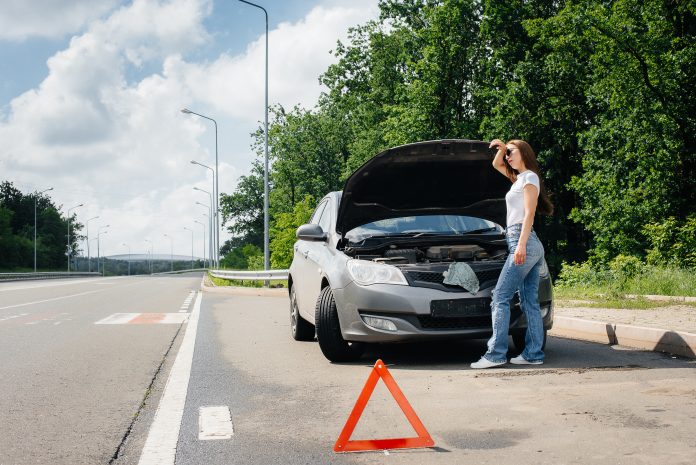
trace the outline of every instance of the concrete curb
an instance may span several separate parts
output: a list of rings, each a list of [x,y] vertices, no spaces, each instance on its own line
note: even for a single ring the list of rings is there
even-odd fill
[[[569,317],[555,316],[553,327],[548,335],[574,339],[579,339],[613,345],[615,344],[660,352],[665,352],[692,358],[696,358],[696,334],[669,330],[595,321]]]
[[[287,288],[256,288],[248,287],[226,286],[211,286],[204,280],[200,288],[205,292],[209,292],[232,295],[254,296],[271,297],[288,297],[288,292]]]

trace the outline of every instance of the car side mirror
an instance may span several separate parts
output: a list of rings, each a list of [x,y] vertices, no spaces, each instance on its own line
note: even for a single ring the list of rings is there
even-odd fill
[[[296,233],[296,237],[301,240],[314,241],[327,241],[328,236],[318,224],[306,224],[299,227]]]

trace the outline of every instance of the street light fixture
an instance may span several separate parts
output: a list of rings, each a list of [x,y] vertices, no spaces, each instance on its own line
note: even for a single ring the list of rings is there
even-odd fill
[[[100,252],[100,235],[108,233],[108,231],[101,232],[102,229],[105,229],[110,227],[110,225],[105,225],[107,226],[101,226],[98,230],[97,238],[98,254],[97,272],[99,272],[99,266],[101,261]],[[104,274],[104,266],[102,263],[102,277]]]
[[[174,272],[173,271],[173,241],[172,237],[165,233],[166,234],[163,234],[164,237],[168,237],[170,241],[170,271]]]
[[[153,242],[148,239],[146,239],[143,241],[150,243],[149,260],[148,259],[149,271],[151,275],[152,273],[152,259],[153,251],[154,247]]]
[[[40,195],[46,192],[53,190],[53,186],[43,191],[36,193],[34,197],[34,221],[35,225],[34,230],[34,273],[38,272],[37,271],[37,200]]]
[[[214,216],[211,216],[211,221],[215,218],[216,223],[219,213],[219,207],[216,195],[216,202],[214,205],[212,199],[214,195],[215,191],[215,180],[213,186],[213,194],[205,190],[195,187],[192,189],[201,191],[207,193],[211,198],[211,209],[213,206],[216,210],[213,213]],[[216,262],[219,262],[219,223],[218,226],[215,230],[213,240],[217,247],[217,250],[215,254]],[[191,160],[191,164],[199,165],[210,170],[215,176],[215,170],[208,166],[194,160]],[[211,235],[213,232],[212,223],[211,224]],[[210,242],[212,251],[212,246],[213,242]]]
[[[201,225],[203,230],[202,236],[203,238],[203,251],[202,249],[203,254],[202,255],[204,263],[204,268],[205,266],[205,260],[206,256],[205,251],[205,225],[199,221],[198,220],[194,220],[194,222]]]
[[[214,181],[215,209],[215,214],[216,230],[215,234],[216,248],[216,253],[217,261],[219,261],[219,251],[220,247],[219,240],[219,183],[218,176],[219,172],[218,167],[218,133],[216,120],[207,116],[194,112],[186,108],[185,108],[180,111],[185,114],[192,114],[214,122],[215,132],[215,166],[214,175],[215,173]],[[200,163],[192,161],[195,165]]]
[[[131,260],[131,250],[130,246],[126,243],[123,243],[122,245],[127,247],[128,249],[128,276],[130,276]]]
[[[100,218],[98,217],[100,216],[96,216],[91,218],[86,221],[87,244],[88,258],[88,272],[91,272],[91,256],[90,252],[89,233],[89,222],[92,220]]]
[[[268,12],[261,6],[245,0],[238,0],[244,3],[259,8],[265,13],[265,29],[266,27],[265,42],[266,47],[265,54],[265,103],[264,107],[265,113],[265,127],[264,131],[265,141],[265,152],[264,187],[264,264],[265,270],[268,270],[270,265],[269,256],[269,204],[268,181],[269,162],[268,157],[268,41],[269,37],[268,32]],[[270,283],[266,280],[266,287]]]
[[[70,272],[71,247],[70,238],[70,212],[75,209],[84,206],[84,204],[80,204],[76,206],[68,209],[67,212],[68,234],[68,241],[67,245],[68,247],[67,252],[68,260],[67,267],[67,271]]]
[[[182,228],[191,232],[191,236],[192,242],[191,241],[192,246],[191,251],[191,265],[190,269],[193,270],[193,265],[194,245],[194,233],[192,229],[187,227]]]

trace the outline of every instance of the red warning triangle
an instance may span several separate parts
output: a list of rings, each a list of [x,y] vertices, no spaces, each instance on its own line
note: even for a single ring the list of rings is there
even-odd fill
[[[353,409],[339,437],[334,446],[334,452],[347,452],[409,448],[421,448],[434,446],[434,442],[382,361],[377,360]],[[349,440],[380,377],[382,379],[418,436],[411,438],[378,439],[370,440]]]

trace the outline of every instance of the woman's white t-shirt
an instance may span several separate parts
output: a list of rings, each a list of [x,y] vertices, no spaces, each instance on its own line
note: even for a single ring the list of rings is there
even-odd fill
[[[540,191],[540,182],[537,174],[530,170],[527,170],[518,174],[516,180],[512,185],[509,191],[506,195],[507,217],[507,227],[515,224],[522,223],[524,218],[524,188],[528,183],[537,187],[537,199]]]

